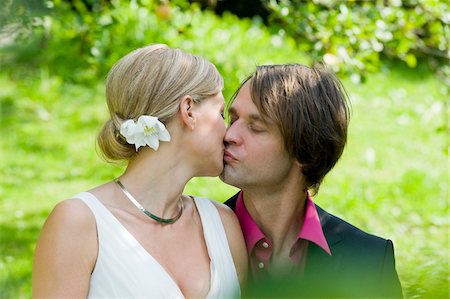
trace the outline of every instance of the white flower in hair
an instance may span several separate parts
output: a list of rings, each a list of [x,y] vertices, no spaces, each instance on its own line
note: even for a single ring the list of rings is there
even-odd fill
[[[121,135],[125,137],[127,142],[130,144],[134,144],[137,152],[139,147],[147,145],[157,151],[159,146],[159,141],[170,141],[171,138],[169,133],[163,123],[160,122],[157,117],[150,116],[146,115],[139,116],[138,122],[134,122],[131,118],[122,123],[120,130]]]

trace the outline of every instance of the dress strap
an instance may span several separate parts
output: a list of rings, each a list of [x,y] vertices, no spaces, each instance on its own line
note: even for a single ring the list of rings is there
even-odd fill
[[[216,277],[220,277],[220,281],[217,279],[212,279],[211,292],[211,298],[215,298],[214,293],[219,294],[229,294],[229,290],[237,290],[239,293],[239,285],[237,275],[226,234],[225,230],[218,211],[214,204],[209,199],[198,197],[193,198],[200,216],[203,228],[205,241],[207,246],[209,255],[211,260],[211,273],[215,273]],[[238,297],[239,297],[239,294],[234,294]]]

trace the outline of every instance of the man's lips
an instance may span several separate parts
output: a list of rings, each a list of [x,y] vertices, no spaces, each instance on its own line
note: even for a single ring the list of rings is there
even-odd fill
[[[236,160],[236,159],[227,149],[226,151],[225,149],[223,158],[225,162],[231,162]]]

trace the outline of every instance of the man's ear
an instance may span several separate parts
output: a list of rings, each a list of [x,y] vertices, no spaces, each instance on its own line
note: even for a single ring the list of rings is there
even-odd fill
[[[294,166],[295,167],[299,170],[302,171],[303,167],[303,164],[300,162],[295,158],[293,158],[293,162]]]
[[[187,95],[181,99],[180,104],[180,109],[179,109],[182,122],[189,128],[192,130],[195,128],[195,122],[196,120],[194,110],[194,106],[195,104],[191,96]]]

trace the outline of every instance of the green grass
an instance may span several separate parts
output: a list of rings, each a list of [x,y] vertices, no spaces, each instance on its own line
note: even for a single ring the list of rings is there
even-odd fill
[[[448,232],[448,132],[447,124],[448,114],[444,94],[445,89],[431,76],[413,76],[401,72],[389,75],[380,74],[372,78],[367,85],[355,86],[347,84],[353,101],[353,115],[350,128],[349,143],[341,161],[324,183],[322,189],[317,197],[317,202],[323,206],[366,230],[393,240],[395,246],[397,267],[404,289],[404,293],[407,298],[448,298],[449,287]]]
[[[368,231],[394,241],[398,272],[407,298],[449,298],[448,229],[448,109],[444,89],[436,79],[429,75],[411,74],[400,70],[392,73],[370,76],[366,84],[358,85],[345,81],[353,103],[349,142],[342,159],[321,186],[316,202],[327,210]],[[122,171],[122,167],[107,165],[95,153],[95,135],[107,116],[102,85],[90,88],[66,84],[42,72],[37,78],[21,81],[15,81],[0,74],[0,162],[0,298],[29,298],[31,294],[31,269],[33,252],[40,228],[52,207],[61,200],[115,177]],[[199,178],[190,182],[185,192],[223,201],[236,192],[235,188],[224,185],[216,178]]]

